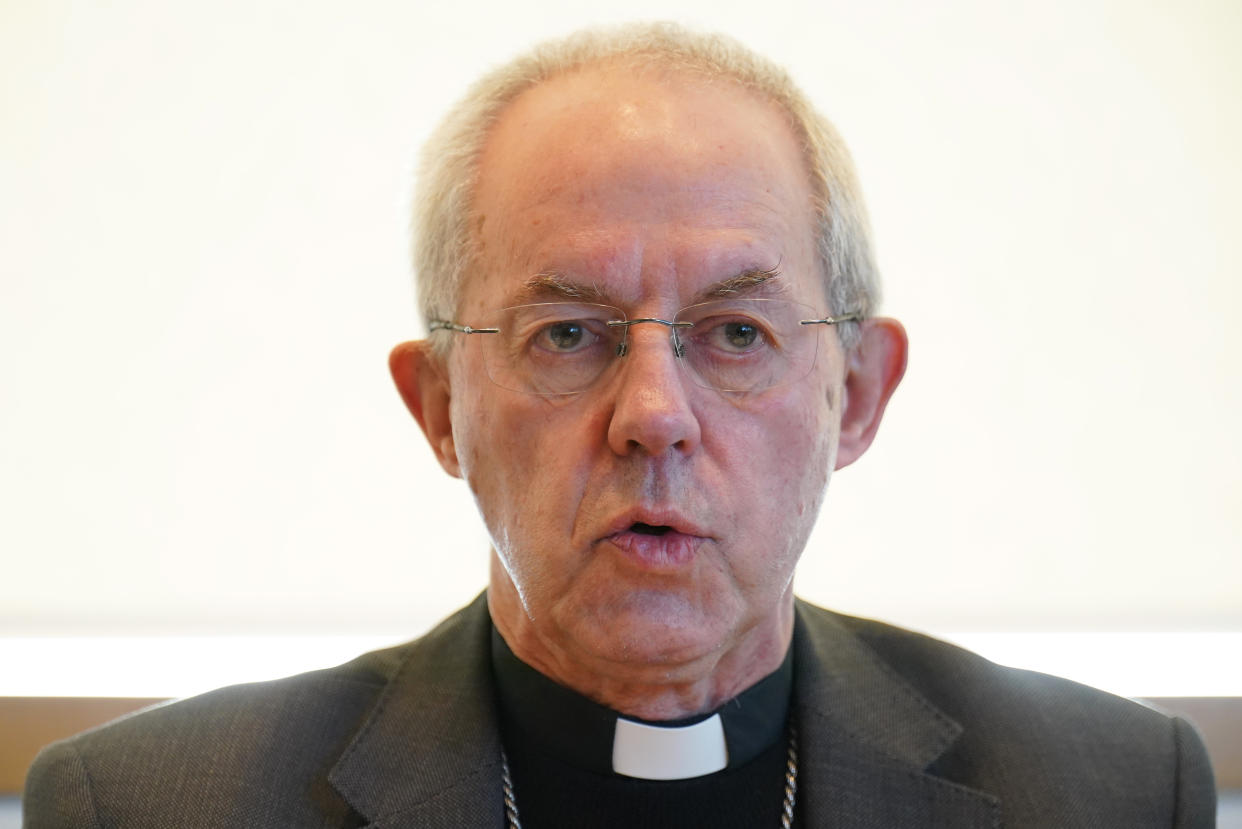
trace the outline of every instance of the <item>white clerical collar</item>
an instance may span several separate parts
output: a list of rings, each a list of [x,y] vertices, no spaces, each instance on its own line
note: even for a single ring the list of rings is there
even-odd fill
[[[504,741],[522,740],[574,766],[604,774],[610,773],[650,780],[675,780],[697,777],[746,764],[784,736],[792,687],[792,646],[781,667],[712,713],[675,722],[645,722],[621,715],[557,683],[520,661],[493,627],[492,638],[492,667],[497,689]]]
[[[721,717],[718,713],[695,724],[680,726],[657,726],[617,717],[612,749],[612,768],[615,773],[630,777],[652,780],[675,780],[697,777],[723,770],[728,766],[728,749]]]

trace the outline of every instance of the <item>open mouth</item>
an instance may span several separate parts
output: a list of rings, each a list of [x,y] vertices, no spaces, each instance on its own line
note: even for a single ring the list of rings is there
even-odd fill
[[[643,574],[686,574],[693,566],[700,548],[710,540],[697,535],[695,526],[670,516],[675,523],[665,524],[648,523],[644,521],[632,521],[601,540],[620,554],[618,561],[627,562],[623,566],[632,574],[636,571]],[[666,516],[649,514],[642,517],[658,520]]]
[[[630,527],[630,531],[636,533],[645,535],[660,536],[672,531],[672,527],[665,525],[652,525],[641,522],[636,522]]]

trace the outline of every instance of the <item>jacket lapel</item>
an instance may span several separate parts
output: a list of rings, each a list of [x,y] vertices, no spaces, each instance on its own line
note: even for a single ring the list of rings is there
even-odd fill
[[[409,647],[407,654],[380,697],[370,717],[328,776],[330,781],[354,809],[370,821],[372,829],[451,826],[494,827],[503,826],[500,745],[493,686],[487,660],[490,632],[485,595]]]
[[[941,713],[830,614],[799,602],[795,625],[796,716],[799,733],[799,796],[805,826],[839,829],[950,827],[957,829],[1000,826],[999,802],[989,795],[928,773],[926,769],[952,745],[962,730],[958,724]]]

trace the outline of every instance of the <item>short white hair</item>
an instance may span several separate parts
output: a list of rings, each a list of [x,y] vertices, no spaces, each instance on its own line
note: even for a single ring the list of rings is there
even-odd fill
[[[815,110],[783,69],[728,36],[695,32],[673,23],[643,23],[585,30],[541,45],[483,76],[451,110],[424,146],[413,199],[412,246],[419,307],[424,322],[455,319],[463,279],[475,264],[476,242],[471,229],[481,154],[492,128],[509,104],[524,91],[548,79],[592,65],[619,60],[689,72],[736,83],[783,110],[803,148],[811,179],[817,249],[827,286],[830,313],[872,315],[879,304],[879,279],[872,252],[871,233],[853,164],[845,144],[832,124]],[[847,348],[858,340],[856,324],[837,326]]]

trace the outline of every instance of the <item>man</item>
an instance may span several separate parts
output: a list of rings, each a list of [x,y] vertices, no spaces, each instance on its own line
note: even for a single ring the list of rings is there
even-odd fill
[[[998,667],[946,644],[795,602],[791,582],[832,472],[864,454],[905,368],[906,336],[896,321],[875,317],[876,287],[863,211],[843,144],[777,69],[733,43],[659,25],[585,34],[547,47],[492,74],[452,113],[427,150],[416,227],[420,299],[431,334],[392,351],[395,384],[445,470],[469,483],[494,544],[488,593],[420,640],[328,671],[220,691],[143,714],[47,749],[31,773],[26,804],[29,826],[420,826],[1199,827],[1214,825],[1211,772],[1200,741],[1188,724],[1069,682]]]

